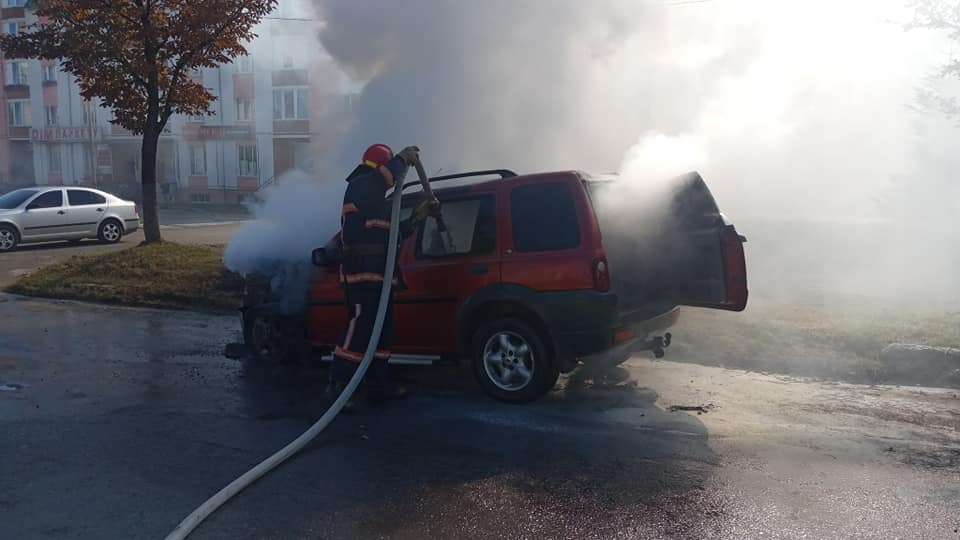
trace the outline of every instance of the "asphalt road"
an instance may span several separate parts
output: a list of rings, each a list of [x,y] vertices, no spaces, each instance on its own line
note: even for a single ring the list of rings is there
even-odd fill
[[[406,369],[400,373],[414,384],[412,398],[389,407],[340,416],[306,451],[238,496],[193,534],[196,539],[397,538],[960,538],[960,403],[956,391],[819,383],[683,364],[637,359],[595,381],[573,376],[544,400],[528,406],[508,406],[485,398],[462,371],[452,367]],[[303,431],[322,411],[323,369],[297,373],[246,365],[220,357],[220,348],[237,337],[235,319],[29,300],[0,296],[0,537],[21,539],[88,538],[161,538],[207,497]],[[706,406],[705,413],[669,410],[673,405]]]
[[[21,276],[37,268],[63,260],[75,255],[87,255],[125,249],[136,246],[144,239],[141,229],[123,238],[119,243],[111,245],[101,244],[95,240],[86,240],[76,245],[65,242],[56,242],[22,245],[12,252],[0,254],[0,289],[13,283]],[[164,239],[176,242],[192,244],[225,244],[243,222],[235,217],[225,221],[213,221],[209,216],[178,213],[161,216],[161,222],[166,224],[161,226],[161,234]]]

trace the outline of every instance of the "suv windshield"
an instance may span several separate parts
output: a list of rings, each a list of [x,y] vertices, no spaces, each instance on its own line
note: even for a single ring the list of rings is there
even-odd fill
[[[40,191],[36,189],[19,189],[0,196],[0,209],[13,209],[19,207],[22,203]]]

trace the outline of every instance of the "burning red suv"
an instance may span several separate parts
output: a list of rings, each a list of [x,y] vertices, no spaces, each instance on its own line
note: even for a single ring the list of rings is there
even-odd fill
[[[686,305],[738,311],[746,307],[747,291],[743,239],[721,213],[701,176],[694,172],[674,180],[655,206],[618,204],[631,196],[631,187],[615,179],[600,179],[575,171],[522,175],[502,170],[435,177],[435,194],[443,204],[444,232],[432,218],[400,247],[399,263],[406,286],[395,298],[394,359],[470,359],[476,377],[487,394],[508,402],[530,402],[551,391],[558,377],[582,363],[620,364],[634,351],[647,350],[660,357],[672,336],[663,332],[677,320],[677,306]],[[310,348],[326,355],[332,350],[346,321],[345,299],[338,281],[337,257],[321,253],[307,303],[305,338]],[[247,305],[244,327],[248,343],[258,349],[255,312]],[[420,195],[405,194],[403,217],[407,217]],[[335,237],[325,248],[334,253],[338,241]]]

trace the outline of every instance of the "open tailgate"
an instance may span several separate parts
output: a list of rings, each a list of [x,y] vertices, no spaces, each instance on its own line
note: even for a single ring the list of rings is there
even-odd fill
[[[651,305],[687,305],[737,311],[745,310],[748,295],[743,244],[745,240],[720,212],[712,194],[700,175],[694,172],[671,180],[665,190],[657,190],[650,200],[628,200],[648,191],[632,190],[616,181],[587,183],[600,225],[604,248],[609,263],[612,286],[622,310],[630,311]]]

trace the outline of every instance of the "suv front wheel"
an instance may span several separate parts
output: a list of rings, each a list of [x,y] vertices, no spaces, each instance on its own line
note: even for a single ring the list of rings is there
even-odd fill
[[[542,397],[554,387],[560,374],[552,356],[538,333],[523,321],[510,318],[493,321],[484,325],[474,335],[472,346],[474,372],[484,391],[496,399],[513,403],[527,403]]]

